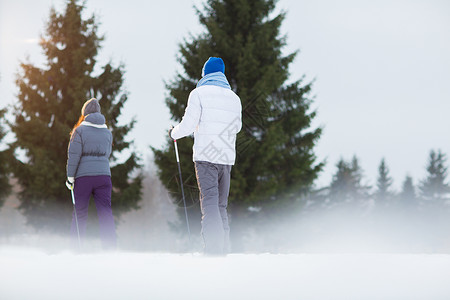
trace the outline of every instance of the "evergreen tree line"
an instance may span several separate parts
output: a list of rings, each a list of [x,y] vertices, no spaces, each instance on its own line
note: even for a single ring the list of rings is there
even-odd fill
[[[426,177],[414,184],[413,178],[408,174],[402,183],[401,191],[395,191],[392,186],[393,182],[389,168],[384,158],[380,162],[375,186],[370,186],[364,183],[363,172],[357,157],[355,155],[349,162],[341,158],[336,165],[337,169],[329,186],[317,192],[316,199],[321,199],[326,206],[333,207],[339,205],[353,205],[368,206],[378,209],[413,208],[428,207],[445,207],[450,199],[450,186],[447,181],[448,169],[446,155],[440,150],[431,150],[429,154],[426,170],[427,172]]]

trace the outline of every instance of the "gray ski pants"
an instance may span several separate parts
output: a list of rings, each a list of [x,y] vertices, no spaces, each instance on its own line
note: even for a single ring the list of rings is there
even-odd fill
[[[225,165],[212,163],[204,161],[195,161],[196,176],[200,192],[200,201],[202,217],[201,226],[202,224],[202,234],[205,246],[204,253],[217,254],[225,254],[229,252],[229,232],[230,230],[228,220],[227,210],[230,182],[231,165]]]

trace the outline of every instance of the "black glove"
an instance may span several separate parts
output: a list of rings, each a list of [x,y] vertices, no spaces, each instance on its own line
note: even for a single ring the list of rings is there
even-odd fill
[[[171,133],[174,127],[172,125],[168,132],[169,137],[172,139],[173,139],[171,135]]]

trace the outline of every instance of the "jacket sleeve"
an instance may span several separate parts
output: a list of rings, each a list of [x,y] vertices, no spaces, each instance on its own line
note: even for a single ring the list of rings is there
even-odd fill
[[[69,143],[68,150],[67,171],[67,177],[75,177],[78,167],[82,154],[82,142],[81,137],[77,129],[75,131]]]
[[[113,138],[111,130],[108,129],[110,137],[109,146],[108,151],[109,149],[109,155],[107,156],[108,160],[111,156],[112,152],[113,141]]]
[[[237,134],[241,131],[242,127],[242,105],[240,100],[238,97],[239,101],[239,111],[238,116],[233,123],[234,127],[235,129],[236,127],[236,134]]]
[[[239,114],[239,122],[237,132],[236,134],[240,132],[242,128],[242,107],[241,110]]]
[[[174,139],[179,139],[188,135],[192,134],[195,130],[200,120],[201,112],[201,106],[199,97],[197,92],[195,90],[190,93],[184,115],[181,122],[176,126],[174,128],[171,133],[171,137]]]

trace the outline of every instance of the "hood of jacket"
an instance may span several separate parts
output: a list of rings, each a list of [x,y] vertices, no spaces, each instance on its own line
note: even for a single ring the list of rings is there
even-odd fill
[[[97,112],[98,113],[92,113],[88,115],[85,117],[85,121],[86,121],[93,124],[97,125],[101,125],[105,124],[105,118],[102,114]]]

